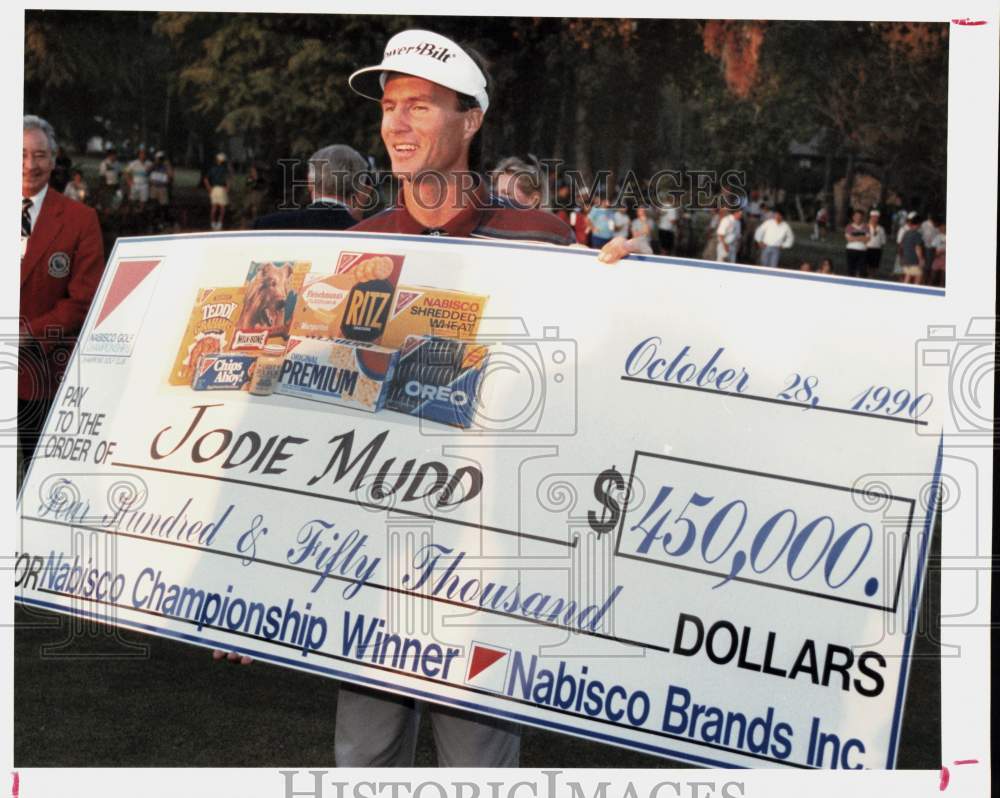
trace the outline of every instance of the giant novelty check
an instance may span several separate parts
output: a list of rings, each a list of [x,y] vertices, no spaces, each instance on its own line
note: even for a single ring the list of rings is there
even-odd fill
[[[119,239],[60,389],[20,499],[21,531],[15,573],[19,601],[476,712],[704,765],[883,768],[895,765],[916,616],[933,526],[943,396],[941,385],[916,370],[914,352],[941,291],[813,274],[649,257],[603,267],[591,251],[521,244],[364,234],[235,234]]]

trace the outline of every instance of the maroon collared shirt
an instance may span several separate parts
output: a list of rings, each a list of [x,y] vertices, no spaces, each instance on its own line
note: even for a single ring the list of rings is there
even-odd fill
[[[384,210],[356,224],[350,231],[392,233],[539,242],[558,245],[569,245],[577,242],[572,229],[555,215],[544,211],[516,208],[505,201],[491,196],[480,195],[483,200],[460,211],[439,228],[426,228],[407,211],[401,195],[396,206]]]

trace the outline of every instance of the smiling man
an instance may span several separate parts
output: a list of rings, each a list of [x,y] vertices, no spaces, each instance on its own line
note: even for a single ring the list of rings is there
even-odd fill
[[[57,146],[53,128],[44,119],[28,115],[23,120],[21,246],[20,339],[18,371],[18,439],[24,467],[30,459],[77,334],[81,327],[101,277],[104,265],[103,241],[95,210],[48,188]]]
[[[576,241],[572,230],[552,213],[518,208],[489,194],[485,180],[470,168],[479,166],[470,155],[489,105],[489,79],[482,61],[450,39],[428,31],[408,29],[389,40],[381,64],[356,71],[348,81],[353,90],[380,103],[382,111],[381,135],[401,188],[397,204],[359,223],[351,230],[530,241],[566,246]],[[335,750],[338,767],[413,766],[421,706],[409,699],[343,684],[338,697]],[[517,767],[520,749],[520,729],[516,724],[436,706],[430,710],[440,766]]]
[[[363,96],[378,101],[382,109],[381,135],[401,188],[398,204],[357,224],[352,230],[500,239],[568,245],[576,242],[571,229],[553,214],[513,207],[508,201],[490,195],[485,181],[473,169],[479,166],[472,154],[489,105],[489,79],[482,60],[446,37],[424,30],[408,30],[395,35],[387,44],[381,64],[356,71],[349,79],[350,87]]]

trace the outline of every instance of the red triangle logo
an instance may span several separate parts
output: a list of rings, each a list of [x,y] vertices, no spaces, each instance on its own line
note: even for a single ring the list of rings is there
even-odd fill
[[[363,253],[351,252],[341,252],[335,269],[335,274],[342,274],[352,269],[354,265],[358,263],[363,256]]]
[[[129,296],[135,289],[152,271],[162,261],[158,260],[125,261],[119,262],[111,284],[106,295],[96,323],[95,328]]]
[[[475,644],[473,651],[472,658],[467,679],[471,680],[486,669],[505,656],[507,652],[489,649]]]
[[[397,315],[404,310],[416,300],[421,294],[420,292],[400,291],[397,294],[396,304],[394,309],[393,316]]]

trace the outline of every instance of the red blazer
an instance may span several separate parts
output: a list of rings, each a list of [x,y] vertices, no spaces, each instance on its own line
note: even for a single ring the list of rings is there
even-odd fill
[[[21,263],[20,307],[22,342],[19,351],[18,399],[49,399],[54,395],[104,269],[104,253],[102,237],[96,213],[93,209],[66,197],[49,186]]]

